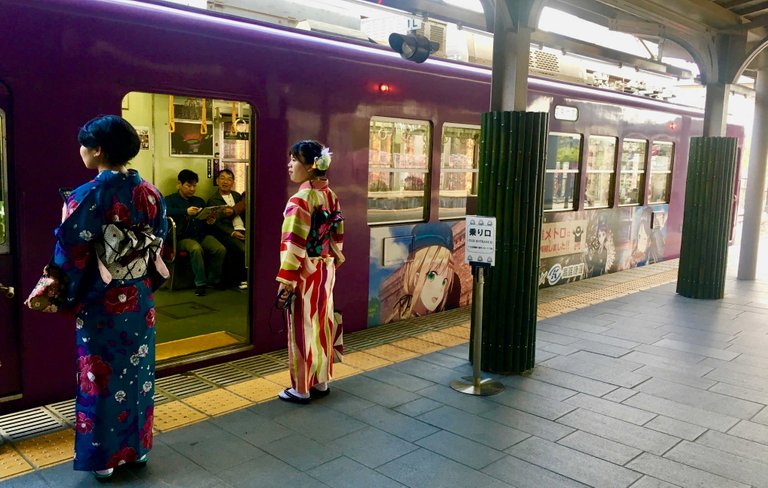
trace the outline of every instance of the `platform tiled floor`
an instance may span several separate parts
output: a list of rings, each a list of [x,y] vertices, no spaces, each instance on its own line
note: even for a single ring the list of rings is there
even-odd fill
[[[530,375],[497,377],[507,388],[496,397],[465,396],[447,387],[451,380],[468,375],[466,311],[446,314],[440,327],[425,320],[412,322],[409,335],[397,337],[394,328],[349,335],[350,357],[330,396],[303,407],[272,400],[285,380],[285,370],[271,368],[281,361],[280,351],[259,359],[270,372],[216,384],[212,370],[191,378],[217,389],[190,384],[187,390],[172,390],[158,406],[158,432],[147,468],[122,468],[110,484],[119,486],[238,487],[580,487],[768,487],[768,279],[741,283],[729,276],[726,299],[714,301],[691,300],[676,295],[674,283],[653,287],[654,283],[674,280],[674,262],[575,286],[555,287],[539,306],[537,365]],[[60,463],[5,480],[0,487],[46,487],[97,486],[90,474],[72,471],[70,462]],[[62,431],[0,445],[0,464],[17,473],[50,463],[50,456],[35,458],[23,443],[72,434]],[[234,365],[238,371],[262,371],[254,361]]]

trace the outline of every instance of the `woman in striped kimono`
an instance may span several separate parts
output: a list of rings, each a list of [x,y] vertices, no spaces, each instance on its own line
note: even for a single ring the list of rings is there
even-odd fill
[[[289,151],[288,173],[292,182],[300,184],[298,192],[289,199],[284,212],[280,253],[280,269],[276,278],[279,283],[278,304],[288,308],[288,359],[292,386],[279,393],[279,398],[286,401],[304,404],[315,398],[327,395],[330,391],[328,384],[332,377],[333,363],[341,361],[342,345],[342,330],[334,315],[333,289],[335,281],[335,270],[343,261],[341,250],[343,234],[343,222],[339,201],[335,193],[330,189],[326,175],[331,162],[331,152],[316,141],[306,140],[294,144]]]

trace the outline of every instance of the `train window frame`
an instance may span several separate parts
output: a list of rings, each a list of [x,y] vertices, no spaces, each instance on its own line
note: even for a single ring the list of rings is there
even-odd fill
[[[7,124],[7,117],[5,111],[0,108],[0,255],[5,255],[10,253],[11,232],[9,203],[8,184],[7,136],[6,132]]]
[[[586,156],[584,159],[584,185],[582,195],[584,199],[584,209],[596,209],[613,208],[616,194],[615,190],[616,172],[618,161],[617,153],[618,149],[618,137],[609,135],[590,134],[586,143]],[[602,168],[595,168],[595,159],[591,150],[591,142],[600,140],[609,140],[613,141],[613,149],[610,153],[613,157],[610,169]],[[601,204],[589,203],[590,179],[590,175],[609,175],[608,188],[608,193],[605,205]],[[607,150],[604,154],[608,154]]]
[[[546,208],[546,198],[543,204],[543,212],[559,212],[576,211],[578,207],[579,192],[579,188],[581,184],[581,170],[583,158],[584,138],[584,134],[575,132],[564,132],[554,131],[547,134],[547,150],[548,154],[553,154],[549,151],[553,148],[550,137],[557,137],[566,136],[579,141],[575,165],[569,164],[567,169],[560,167],[550,168],[548,166],[550,162],[548,157],[545,163],[545,196],[546,194],[546,183],[548,179],[548,175],[553,175],[553,186],[556,175],[573,175],[572,185],[571,204],[570,208],[561,207],[559,208]],[[555,163],[560,163],[555,157]]]
[[[671,200],[672,181],[673,177],[674,163],[676,152],[676,145],[674,141],[656,140],[651,141],[649,154],[648,189],[647,198],[648,204],[668,204]],[[667,168],[663,170],[654,170],[655,158],[659,157],[654,155],[654,146],[670,146],[670,154]],[[653,176],[665,173],[666,177],[665,192],[660,199],[654,199],[653,184]]]
[[[463,124],[446,122],[442,124],[441,137],[440,170],[439,176],[438,195],[438,220],[450,220],[461,219],[465,217],[467,213],[467,207],[469,199],[473,197],[477,199],[477,193],[479,177],[479,146],[481,130],[481,126],[472,124]],[[445,145],[446,147],[446,129],[454,129],[476,131],[476,136],[473,151],[471,168],[461,167],[452,167],[446,166],[450,159],[446,157]],[[448,211],[453,209],[453,207],[442,207],[441,203],[444,191],[452,191],[443,188],[445,177],[449,174],[462,174],[472,174],[471,188],[465,194],[465,203],[462,214],[457,214],[445,215]]]
[[[427,222],[430,215],[433,150],[432,149],[434,130],[433,124],[430,120],[380,116],[371,116],[369,123],[369,142],[367,196],[367,224],[372,227],[407,223]],[[414,167],[396,167],[395,157],[391,149],[395,144],[399,127],[395,124],[401,124],[405,127],[412,126],[421,127],[425,132],[425,139],[423,143],[423,165]],[[404,192],[418,192],[421,184],[421,206],[409,207],[394,210],[414,210],[422,209],[420,217],[407,218],[387,218],[383,213],[381,218],[372,218],[372,211],[377,209],[371,206],[372,194],[386,192],[391,193],[400,192],[401,196],[379,198],[380,201],[401,201],[410,196],[418,199],[418,194],[405,196]],[[384,127],[374,130],[376,123],[387,124],[392,124],[392,128],[387,137],[390,141],[389,158],[389,166],[372,166],[374,148],[373,139],[374,133],[379,137],[380,143],[377,147],[381,148],[382,134]],[[388,173],[391,187],[394,175],[407,174],[407,176],[398,179],[398,190],[377,190],[371,191],[372,186],[375,181],[370,178],[373,173]],[[414,190],[405,190],[406,180],[417,174],[422,175],[420,182],[415,178],[410,181],[418,187]],[[415,161],[419,156],[413,155]],[[381,154],[382,150],[378,148],[378,153]]]
[[[650,150],[650,143],[648,139],[634,138],[629,137],[621,140],[621,145],[617,176],[618,184],[618,207],[624,207],[639,206],[643,205],[646,199],[646,189],[648,178],[648,165]],[[640,169],[635,168],[631,169],[625,168],[625,156],[627,152],[624,147],[627,142],[632,143],[641,143],[645,145],[642,160],[642,164]],[[624,176],[628,173],[634,175],[639,175],[640,181],[638,185],[636,185],[637,195],[634,201],[623,202],[623,186]]]

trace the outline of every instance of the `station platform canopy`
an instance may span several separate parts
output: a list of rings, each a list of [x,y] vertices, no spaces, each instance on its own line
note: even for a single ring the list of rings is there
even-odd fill
[[[647,57],[635,56],[564,36],[536,30],[536,25],[529,25],[534,29],[531,40],[540,44],[595,58],[630,64],[638,68],[684,78],[688,75],[684,70],[661,63],[662,55],[687,59],[699,66],[699,80],[705,84],[715,82],[731,84],[751,83],[739,77],[754,79],[754,71],[760,67],[758,56],[768,41],[768,1],[761,0],[613,0],[504,0],[513,8],[523,4],[535,14],[547,6],[619,32],[624,32],[656,43],[660,49]],[[492,31],[496,0],[367,0],[368,2],[410,12],[427,17],[456,23],[467,27]]]
[[[727,92],[753,98],[756,72],[762,65],[760,53],[768,43],[768,0],[495,0],[275,0],[166,0],[200,9],[275,23],[355,40],[386,45],[389,34],[414,32],[428,38],[440,47],[432,56],[492,66],[494,24],[498,2],[509,10],[526,11],[524,21],[530,32],[530,73],[704,108],[704,97],[698,88],[714,84],[724,86]],[[636,49],[627,49],[612,39],[620,34],[634,40]],[[591,32],[592,38],[578,33]]]

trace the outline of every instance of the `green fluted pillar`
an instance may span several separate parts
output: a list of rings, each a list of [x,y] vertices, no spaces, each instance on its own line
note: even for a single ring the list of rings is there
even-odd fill
[[[538,290],[538,276],[543,199],[543,190],[549,115],[544,112],[485,112],[482,119],[478,197],[478,215],[497,217],[495,266],[490,268],[485,281],[482,326],[481,370],[498,373],[517,373],[532,369],[534,365]],[[473,312],[472,337],[476,326]]]
[[[718,299],[724,295],[728,243],[732,216],[731,214],[737,151],[737,139],[730,137],[695,137],[691,139],[685,197],[684,216],[677,286],[677,293],[689,298]]]

